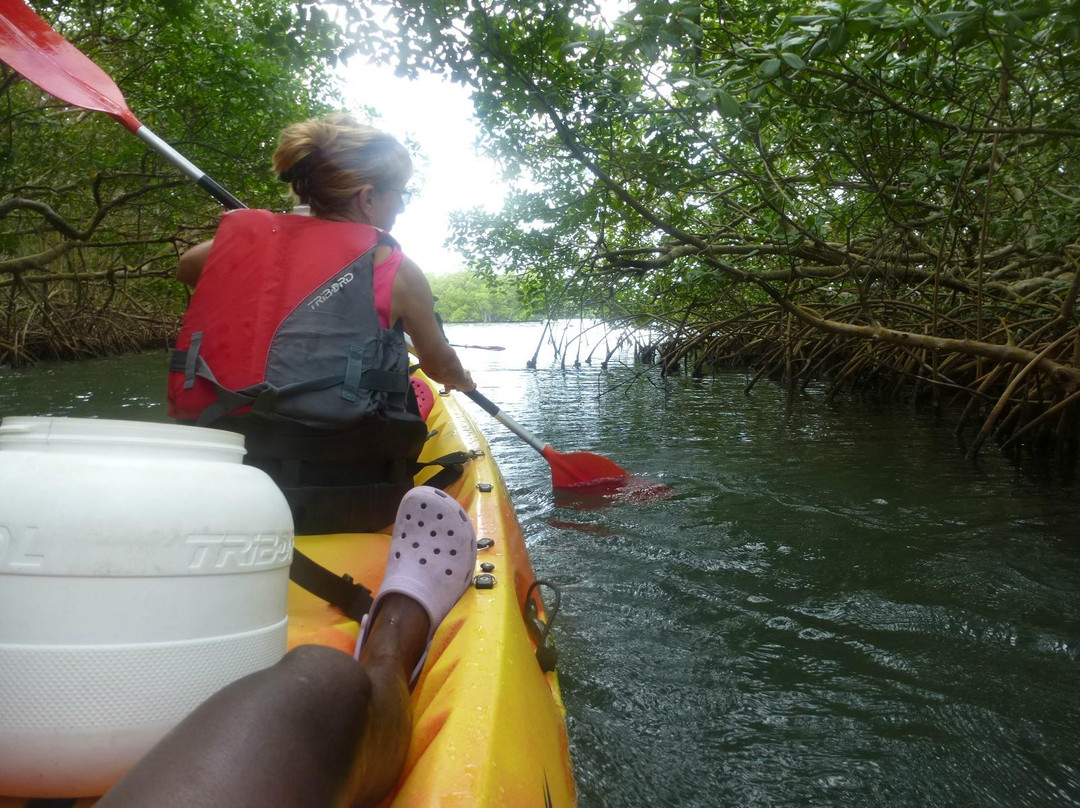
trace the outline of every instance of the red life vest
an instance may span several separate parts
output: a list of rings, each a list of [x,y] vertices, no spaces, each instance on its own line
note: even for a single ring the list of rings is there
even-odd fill
[[[368,413],[404,410],[408,388],[408,356],[401,327],[381,328],[373,296],[374,256],[377,244],[388,244],[401,254],[394,240],[369,225],[252,210],[238,210],[224,216],[188,308],[171,362],[168,388],[169,416],[206,425],[226,414],[252,413],[333,430],[354,423]]]

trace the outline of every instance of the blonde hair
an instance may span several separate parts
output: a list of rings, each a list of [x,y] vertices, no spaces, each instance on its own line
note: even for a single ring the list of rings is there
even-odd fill
[[[273,157],[274,168],[281,180],[287,182],[300,203],[310,205],[313,215],[320,216],[341,211],[365,185],[373,185],[380,189],[403,187],[412,175],[412,161],[407,151],[393,136],[358,122],[347,114],[337,114],[292,124],[282,131],[279,146]]]

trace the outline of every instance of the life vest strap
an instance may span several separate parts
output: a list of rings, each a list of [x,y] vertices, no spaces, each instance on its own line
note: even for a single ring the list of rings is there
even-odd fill
[[[341,390],[341,398],[353,403],[357,401],[363,370],[363,350],[361,346],[350,345],[349,349],[346,369]]]
[[[189,349],[185,358],[183,370],[185,374],[184,389],[190,389],[194,387],[198,368],[199,351],[200,351],[203,332],[200,331],[193,334],[191,340]]]
[[[378,368],[361,369],[358,357],[354,363],[352,349],[345,373],[324,376],[278,386],[265,381],[239,390],[232,390],[220,384],[205,359],[199,355],[202,331],[192,337],[192,347],[187,350],[175,349],[170,353],[169,370],[185,373],[185,389],[194,384],[196,378],[202,378],[214,388],[219,399],[203,411],[195,422],[197,426],[209,426],[219,419],[244,407],[250,407],[254,414],[271,419],[292,420],[275,412],[278,401],[289,396],[326,389],[342,384],[342,397],[355,402],[359,388],[391,393],[406,394],[410,387],[408,377]]]

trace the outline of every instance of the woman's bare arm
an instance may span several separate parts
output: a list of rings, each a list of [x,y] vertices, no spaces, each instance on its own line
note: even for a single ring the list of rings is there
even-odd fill
[[[191,247],[180,256],[176,273],[176,277],[187,285],[194,288],[199,279],[214,240],[210,240]]]
[[[471,375],[462,365],[454,349],[446,342],[434,314],[434,299],[427,280],[417,265],[408,258],[404,256],[395,276],[392,295],[391,321],[395,322],[399,317],[403,319],[405,330],[412,339],[414,349],[425,373],[436,382],[466,392],[476,388]]]

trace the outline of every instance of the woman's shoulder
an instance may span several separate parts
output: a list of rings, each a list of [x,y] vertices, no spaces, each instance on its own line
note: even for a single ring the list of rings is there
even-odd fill
[[[270,220],[277,217],[287,215],[266,209],[256,208],[242,208],[238,209],[226,211],[222,215],[223,220],[263,219]]]
[[[261,209],[244,208],[235,210],[226,211],[222,216],[219,228],[230,229],[240,227],[251,230],[263,228],[270,229],[274,227],[278,218],[284,215],[269,210]]]
[[[289,233],[314,233],[327,232],[329,238],[339,237],[345,233],[353,234],[362,240],[376,241],[378,231],[369,225],[358,223],[324,219],[301,212],[282,212],[265,209],[247,208],[225,212],[221,223],[230,227],[241,227],[250,231],[262,230]]]
[[[394,292],[403,297],[415,298],[425,302],[431,295],[430,286],[424,273],[416,263],[406,255],[402,254],[397,269],[394,284]]]

